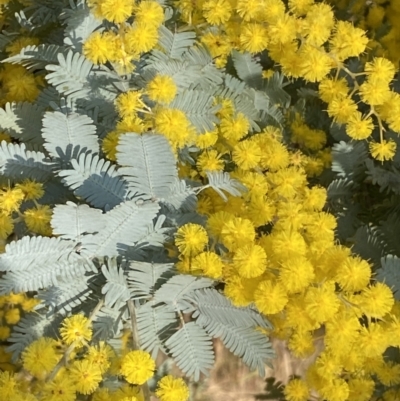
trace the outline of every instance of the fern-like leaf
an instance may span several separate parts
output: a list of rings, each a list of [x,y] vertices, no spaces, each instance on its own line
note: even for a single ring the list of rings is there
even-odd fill
[[[105,217],[106,228],[97,234],[97,243],[90,247],[91,255],[104,256],[117,256],[125,251],[127,246],[133,245],[145,235],[149,224],[155,218],[160,206],[156,203],[146,203],[138,206],[135,200],[130,200],[122,203],[107,213]]]
[[[249,307],[239,308],[235,306],[224,296],[216,290],[212,288],[204,288],[192,292],[184,297],[194,304],[193,313],[192,317],[203,327],[212,321],[217,321],[227,327],[255,327],[272,328],[268,321],[261,317],[261,315],[253,309]]]
[[[177,177],[176,161],[169,144],[167,140],[164,136],[153,134],[145,134],[141,135],[129,134],[121,136],[117,149],[117,162],[122,166],[119,170],[119,174],[124,175],[131,191],[146,195],[151,199],[158,199],[170,195],[170,187]],[[161,159],[159,155],[163,155]]]
[[[197,198],[194,189],[187,185],[185,181],[180,179],[176,178],[169,191],[169,195],[165,197],[162,201],[169,209],[181,209],[185,211],[191,211],[195,210],[197,203]]]
[[[64,316],[71,312],[75,308],[79,306],[89,298],[93,292],[88,283],[91,276],[86,273],[76,274],[73,278],[69,277],[65,279],[59,278],[56,286],[50,286],[38,292],[37,298],[41,300],[41,304],[48,309],[46,316],[52,316],[55,314],[60,314]]]
[[[393,255],[387,255],[381,259],[382,268],[377,270],[376,280],[383,282],[389,286],[392,290],[394,294],[395,300],[400,300],[400,259]]]
[[[58,62],[57,54],[62,54],[66,56],[68,51],[65,47],[56,45],[42,44],[37,46],[35,45],[30,45],[25,47],[21,50],[19,54],[10,57],[2,61],[8,63],[15,64],[19,64],[23,66],[28,69],[37,70],[41,70],[45,68],[49,64],[54,64]]]
[[[205,330],[192,321],[184,324],[178,331],[167,340],[165,344],[178,366],[187,376],[192,377],[194,381],[199,381],[201,373],[208,375],[209,371],[214,366],[214,353],[211,339],[207,334]]]
[[[132,294],[133,298],[139,298],[152,296],[156,290],[170,278],[173,270],[173,263],[155,263],[132,261],[129,266],[128,275],[128,284]]]
[[[364,172],[365,168],[363,164],[367,156],[367,152],[366,145],[362,142],[346,142],[342,141],[334,145],[332,149],[332,155],[333,159],[332,164],[332,171],[336,172],[339,177],[353,177]]]
[[[105,263],[102,267],[101,270],[103,274],[106,279],[106,284],[102,288],[101,292],[105,295],[105,305],[119,309],[122,304],[129,300],[131,296],[127,281],[124,273],[124,269],[120,266],[118,266],[116,259],[109,259],[107,265]]]
[[[77,160],[73,159],[71,161],[72,169],[59,171],[59,176],[63,178],[63,183],[72,189],[76,195],[85,199],[95,207],[98,208],[110,209],[121,203],[126,197],[128,192],[127,185],[120,174],[116,170],[114,165],[96,155],[88,154],[81,154]]]
[[[34,179],[38,181],[44,181],[51,177],[53,167],[51,162],[47,161],[45,155],[41,152],[26,150],[25,144],[15,144],[2,141],[0,145],[0,173],[5,177],[19,180],[27,178]]]
[[[12,344],[5,350],[13,354],[12,358],[15,363],[18,360],[22,352],[34,341],[45,336],[53,337],[58,334],[55,329],[60,322],[60,319],[56,320],[55,316],[50,318],[43,313],[42,314],[36,313],[31,313],[21,318],[21,320],[13,328],[11,335],[7,341]]]
[[[94,14],[90,10],[85,1],[79,0],[76,5],[70,0],[71,9],[64,9],[63,13],[60,15],[60,19],[66,24],[64,43],[79,52],[82,52],[82,45],[88,38],[93,31],[101,25],[102,21],[96,18]]]
[[[197,35],[193,32],[187,32],[173,33],[163,25],[159,27],[159,44],[163,49],[168,56],[173,59],[180,59],[183,53],[190,47],[194,44]]]
[[[57,89],[58,92],[67,95],[72,95],[76,98],[86,98],[90,89],[88,86],[87,78],[93,66],[93,64],[82,55],[79,53],[74,53],[71,49],[65,57],[61,52],[57,56],[59,65],[51,64],[46,65],[45,69],[51,72],[46,75],[46,80]]]
[[[105,222],[103,218],[103,214],[101,210],[92,208],[87,205],[78,205],[69,201],[64,205],[56,205],[53,211],[51,223],[53,234],[60,236],[61,238],[84,243],[88,234],[95,234],[105,228]]]
[[[152,354],[152,358],[155,359],[159,351],[161,350],[165,352],[165,348],[164,344],[171,331],[177,329],[178,323],[175,310],[169,305],[156,304],[153,299],[138,308],[136,312],[138,332],[140,340],[140,344],[143,349]]]
[[[59,157],[63,153],[67,153],[68,149],[78,147],[82,150],[90,151],[94,153],[99,153],[99,148],[98,139],[96,133],[96,129],[91,118],[85,115],[81,115],[74,113],[65,114],[56,110],[55,112],[46,112],[43,119],[43,129],[42,134],[45,141],[45,147],[52,157]]]
[[[202,288],[207,288],[213,286],[213,281],[210,279],[201,277],[197,277],[189,275],[176,275],[170,279],[157,290],[154,296],[155,301],[172,304],[178,309],[183,309],[186,305],[184,299],[188,294],[195,290]]]
[[[225,172],[217,171],[213,171],[211,172],[207,172],[207,177],[209,181],[209,186],[215,190],[226,202],[228,197],[221,191],[223,190],[229,193],[234,196],[240,196],[242,192],[247,190],[245,186],[238,181],[230,177],[229,173]]]
[[[14,138],[27,144],[32,144],[42,146],[44,141],[41,135],[42,121],[44,110],[43,108],[27,102],[21,103],[6,103],[5,107],[0,109],[0,129],[4,131]]]
[[[259,89],[262,87],[262,68],[261,64],[256,61],[249,52],[242,53],[234,50],[232,54],[232,58],[234,66],[237,72],[239,78],[252,88]]]
[[[111,339],[120,335],[123,329],[123,322],[127,320],[128,318],[127,308],[124,310],[103,305],[99,312],[96,315],[93,320],[93,338],[100,340],[107,341]]]
[[[178,109],[184,112],[194,127],[200,132],[210,131],[214,129],[214,124],[218,123],[219,121],[215,114],[218,111],[219,107],[213,105],[213,96],[206,92],[199,90],[191,90],[187,89],[179,93],[170,104],[169,107]]]

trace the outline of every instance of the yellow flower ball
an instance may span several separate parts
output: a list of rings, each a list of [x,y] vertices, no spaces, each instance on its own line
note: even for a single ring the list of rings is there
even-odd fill
[[[155,362],[151,357],[149,353],[141,350],[136,350],[128,353],[122,358],[121,369],[121,373],[126,379],[129,383],[139,385],[143,384],[153,376],[155,368],[156,367]]]

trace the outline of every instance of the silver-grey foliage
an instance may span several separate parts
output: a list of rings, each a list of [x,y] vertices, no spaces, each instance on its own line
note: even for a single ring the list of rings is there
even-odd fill
[[[157,74],[170,75],[177,86],[177,95],[169,106],[183,111],[198,134],[213,130],[218,122],[216,100],[220,96],[231,99],[237,109],[249,119],[253,130],[260,130],[259,122],[273,121],[278,126],[284,118],[273,107],[263,88],[260,66],[249,53],[235,53],[233,61],[240,80],[215,66],[213,58],[203,45],[196,43],[196,32],[174,32],[163,26],[159,30],[159,47],[144,56],[133,74],[121,75],[104,65],[96,66],[82,55],[82,44],[94,30],[104,30],[106,22],[96,20],[84,2],[50,2],[34,0],[31,7],[18,12],[17,21],[31,31],[39,20],[45,29],[54,19],[61,19],[60,30],[49,36],[48,41],[36,46],[28,46],[4,61],[20,65],[43,74],[48,84],[33,103],[7,103],[0,111],[0,129],[21,143],[0,143],[0,173],[17,184],[28,178],[43,183],[46,192],[39,205],[51,205],[53,212],[51,223],[54,237],[25,236],[9,243],[0,257],[0,293],[33,291],[41,302],[33,314],[28,314],[15,327],[9,347],[16,357],[36,338],[47,335],[57,338],[60,321],[67,315],[83,311],[88,314],[101,299],[104,303],[93,319],[94,339],[118,343],[124,329],[136,326],[142,348],[157,356],[159,351],[169,354],[185,374],[198,380],[201,374],[207,374],[214,362],[212,339],[218,338],[250,367],[263,373],[264,365],[273,355],[268,339],[256,327],[269,327],[269,323],[253,309],[234,307],[210,278],[179,274],[175,269],[176,259],[168,256],[163,247],[165,242],[171,242],[176,229],[187,222],[204,224],[206,217],[196,212],[197,194],[210,187],[227,200],[226,193],[239,197],[246,188],[226,172],[208,172],[203,182],[193,182],[178,176],[177,159],[194,164],[193,154],[199,149],[172,150],[166,137],[152,131],[143,133],[121,132],[116,152],[116,162],[106,159],[101,146],[103,138],[115,128],[118,117],[114,104],[117,96],[132,89],[142,89]],[[278,75],[270,87],[271,94],[284,100],[281,82]],[[0,49],[4,48],[14,37],[1,34]],[[136,309],[136,321],[131,321],[132,317],[128,304]],[[150,109],[155,104],[144,98]]]

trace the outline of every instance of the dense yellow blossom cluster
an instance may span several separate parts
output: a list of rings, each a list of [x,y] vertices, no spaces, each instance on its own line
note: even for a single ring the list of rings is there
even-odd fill
[[[51,206],[40,204],[36,201],[44,195],[43,184],[35,181],[27,179],[22,182],[17,184],[13,187],[4,187],[0,189],[0,237],[1,245],[3,250],[8,236],[13,233],[15,224],[22,221],[26,224],[27,231],[44,236],[50,236],[52,233],[50,223],[52,213]],[[2,134],[2,140],[9,140],[6,134]]]
[[[82,315],[78,314],[65,319],[62,323],[58,340],[51,338],[43,337],[31,343],[22,354],[22,364],[25,374],[21,375],[14,374],[11,369],[5,369],[0,375],[0,392],[2,401],[26,400],[31,401],[75,401],[79,395],[90,395],[93,401],[145,401],[141,385],[153,376],[155,368],[155,362],[148,353],[140,350],[128,351],[126,334],[121,352],[117,353],[107,344],[101,341],[92,343],[92,325],[91,320]],[[158,382],[156,393],[161,401],[186,401],[190,395],[186,384],[182,379],[167,375]],[[120,386],[112,389],[102,385],[103,380],[119,377],[127,379],[124,384],[120,379]],[[29,303],[22,294],[9,296],[5,301],[11,302],[13,297],[14,302]]]

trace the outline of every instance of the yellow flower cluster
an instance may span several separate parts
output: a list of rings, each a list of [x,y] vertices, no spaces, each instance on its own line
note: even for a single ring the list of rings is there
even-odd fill
[[[29,297],[24,293],[15,294],[11,293],[7,295],[0,296],[0,341],[4,342],[0,347],[0,370],[13,371],[16,369],[16,365],[11,364],[11,354],[6,351],[5,341],[9,338],[14,325],[17,325],[24,313],[33,311],[34,307],[39,303],[37,299]]]
[[[14,374],[10,368],[8,372],[0,373],[0,396],[2,401],[12,401],[21,399],[29,401],[71,401],[88,396],[94,401],[146,401],[141,385],[154,376],[155,362],[147,352],[139,350],[135,351],[128,351],[125,340],[122,344],[122,350],[118,355],[109,345],[102,341],[94,342],[92,338],[92,322],[82,314],[77,314],[63,320],[60,330],[60,341],[47,337],[42,337],[30,344],[22,354],[22,366],[26,373],[22,375]],[[184,380],[168,375],[158,381],[156,393],[160,401],[187,401],[189,397],[189,390]],[[22,302],[26,300],[24,295],[12,295],[6,301]],[[104,380],[108,379],[110,383],[119,376],[119,386],[109,386]],[[121,377],[125,378],[128,383],[124,383]]]
[[[225,67],[228,55],[234,50],[257,53],[267,50],[271,58],[287,77],[302,78],[310,82],[318,82],[320,98],[328,103],[327,112],[334,122],[345,125],[347,134],[354,140],[371,139],[376,127],[379,131],[379,142],[371,141],[369,146],[372,157],[380,161],[393,159],[396,151],[396,142],[384,139],[385,126],[400,134],[400,97],[389,86],[394,76],[395,70],[394,63],[383,57],[377,57],[365,64],[364,72],[352,73],[345,64],[350,57],[359,57],[366,51],[369,40],[364,30],[346,21],[335,21],[332,9],[328,4],[311,1],[291,1],[287,9],[282,0],[255,1],[243,0],[234,3],[224,0],[208,0],[195,5],[185,0],[177,0],[175,4],[184,22],[197,32],[200,41],[207,46],[218,67]],[[157,29],[163,22],[162,7],[155,1],[143,1],[136,7],[130,2],[110,0],[105,2],[93,1],[89,2],[97,16],[116,22],[119,27],[118,31],[95,32],[84,44],[84,55],[95,63],[111,62],[127,71],[133,71],[134,61],[157,45]],[[123,129],[130,128],[130,132],[144,133],[144,126],[148,124],[167,137],[174,149],[201,142],[182,111],[167,107],[178,91],[172,77],[159,75],[149,82],[143,92],[131,91],[116,102],[124,103],[125,107],[117,106],[124,125],[109,133],[103,142],[103,149],[111,160],[115,160],[115,149]],[[221,112],[220,131],[233,148],[233,160],[244,170],[252,168],[256,165],[262,153],[254,141],[244,141],[237,143],[248,130],[246,118],[238,113],[231,114],[228,109]],[[220,152],[207,150],[198,161],[202,176],[207,171],[223,170]],[[303,128],[294,133],[292,140],[308,145],[313,149],[321,145],[318,140],[324,140],[324,133]],[[150,112],[148,118],[139,118],[137,111],[145,109],[149,112],[141,99],[143,95],[163,107]],[[310,157],[306,170],[317,176],[324,167],[321,154],[317,159]],[[369,110],[358,107],[356,95],[368,106]],[[351,86],[344,78],[338,78],[344,72],[353,82]],[[130,16],[135,16],[133,24],[127,24],[126,19]],[[365,77],[361,84],[356,80],[360,76]],[[203,28],[211,26],[212,30]]]
[[[52,233],[50,223],[52,212],[51,208],[47,205],[38,204],[36,200],[40,199],[44,194],[43,184],[35,181],[27,179],[11,188],[9,187],[4,187],[0,189],[0,239],[3,243],[2,245],[4,250],[4,242],[14,229],[14,224],[20,220],[24,221],[29,231],[33,233],[49,237]],[[23,213],[19,210],[22,204],[29,201],[32,207],[26,208]]]

